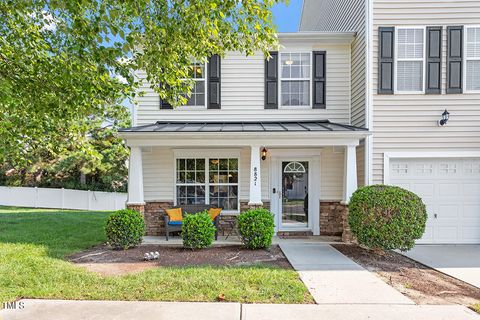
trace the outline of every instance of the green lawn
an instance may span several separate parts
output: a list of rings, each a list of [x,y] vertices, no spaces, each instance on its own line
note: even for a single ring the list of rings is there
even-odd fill
[[[105,241],[103,227],[107,212],[60,211],[53,210],[0,207],[0,301],[10,301],[21,297],[27,298],[74,299],[187,301],[215,301],[219,294],[224,294],[227,301],[271,303],[312,303],[313,300],[295,271],[266,267],[215,267],[159,268],[132,275],[109,277],[89,272],[61,259],[67,254],[84,249]]]

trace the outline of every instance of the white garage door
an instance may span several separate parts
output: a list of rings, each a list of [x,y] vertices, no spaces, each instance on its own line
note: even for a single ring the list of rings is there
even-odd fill
[[[414,192],[419,195],[427,206],[428,218],[425,235],[418,243],[480,243],[480,158],[456,159],[452,158],[438,159],[417,158],[415,159],[390,159],[390,184],[399,186]]]

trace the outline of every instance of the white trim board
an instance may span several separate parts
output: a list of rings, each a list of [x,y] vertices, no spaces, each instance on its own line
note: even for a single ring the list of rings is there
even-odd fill
[[[443,158],[475,158],[480,157],[480,151],[462,151],[440,152],[385,152],[384,157],[383,172],[384,170],[383,179],[383,184],[390,184],[390,159],[414,158],[430,158],[434,159]]]

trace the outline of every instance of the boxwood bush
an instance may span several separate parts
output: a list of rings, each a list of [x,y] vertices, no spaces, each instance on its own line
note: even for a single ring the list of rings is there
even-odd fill
[[[142,241],[143,236],[145,232],[145,224],[142,215],[137,211],[129,209],[123,209],[125,210],[120,210],[113,213],[107,218],[105,230],[108,242],[114,249],[127,249],[139,245]]]
[[[257,249],[270,247],[274,233],[274,220],[273,215],[269,210],[262,208],[258,208],[256,209],[251,209],[241,213],[237,219],[238,229],[241,239],[245,246],[250,249]]]
[[[359,243],[371,248],[382,249],[399,249],[403,251],[411,249],[415,245],[415,240],[421,238],[425,230],[425,226],[427,218],[426,208],[420,197],[409,191],[396,186],[378,185],[360,187],[352,196],[349,205],[349,214],[348,221],[352,232],[356,237]]]
[[[207,211],[202,211],[204,212],[193,214],[188,214],[183,218],[182,225],[182,232],[183,246],[186,248],[195,249],[199,249],[209,247],[213,243],[216,229]]]

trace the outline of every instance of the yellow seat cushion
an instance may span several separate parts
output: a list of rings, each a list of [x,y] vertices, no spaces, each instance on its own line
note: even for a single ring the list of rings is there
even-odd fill
[[[208,211],[208,213],[210,216],[212,220],[212,221],[221,213],[222,209],[223,208],[210,208]]]
[[[182,221],[183,218],[182,213],[182,209],[180,208],[173,208],[171,209],[166,209],[165,211],[166,213],[169,217],[170,221]]]

